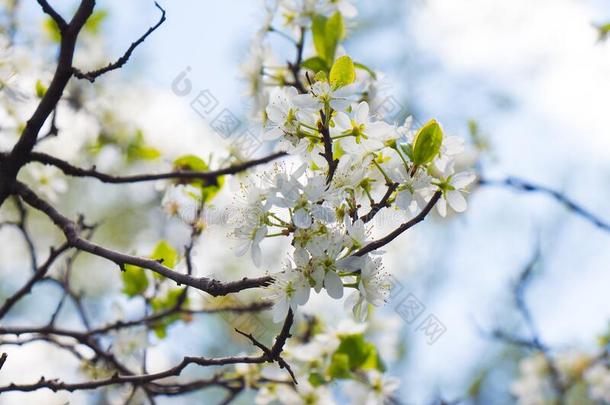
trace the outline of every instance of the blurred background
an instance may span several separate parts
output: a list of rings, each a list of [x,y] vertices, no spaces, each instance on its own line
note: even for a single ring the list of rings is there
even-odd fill
[[[469,0],[381,0],[374,2],[354,1],[360,13],[345,47],[354,58],[385,74],[384,91],[400,103],[402,115],[412,114],[418,124],[436,117],[450,133],[474,139],[485,147],[478,164],[483,177],[495,180],[515,176],[561,191],[606,221],[610,221],[610,43],[600,39],[596,25],[610,21],[608,0]],[[447,399],[458,398],[481,376],[487,377],[481,403],[511,403],[508,390],[519,354],[484,333],[498,327],[519,331],[520,324],[511,293],[516,279],[539,247],[541,258],[526,299],[544,342],[554,347],[593,347],[597,336],[607,332],[610,315],[610,234],[592,225],[547,196],[485,185],[473,191],[466,214],[444,220],[436,217],[392,243],[384,264],[405,289],[425,304],[425,316],[432,313],[447,329],[435,343],[430,345],[414,323],[409,325],[396,312],[397,298],[383,308],[378,327],[400,331],[398,342],[377,341],[383,354],[387,348],[391,374],[401,378],[401,398],[406,403],[422,403],[440,394]],[[163,3],[169,20],[140,47],[126,68],[98,80],[111,89],[122,79],[138,90],[126,95],[117,88],[123,113],[143,129],[152,145],[159,145],[168,155],[221,152],[226,145],[191,108],[187,99],[172,92],[172,81],[187,68],[195,90],[209,90],[222,105],[246,121],[248,105],[239,68],[263,15],[259,2],[242,0],[228,2],[183,0]],[[110,13],[103,26],[104,54],[117,56],[159,18],[152,1],[99,1],[97,5]],[[228,350],[217,333],[224,320],[207,318],[194,325],[179,325],[151,353],[152,369],[166,367],[187,350],[216,354]],[[100,237],[120,245],[143,246],[136,251],[148,251],[159,234],[179,242],[186,237],[176,224],[159,225],[160,211],[144,217],[135,210],[121,213],[102,228]],[[138,204],[152,202],[154,191],[137,184],[120,190],[101,186],[70,202],[70,209],[96,219],[91,203],[103,205],[110,213],[128,202]],[[197,266],[203,275],[229,271],[224,264],[245,265],[226,248],[226,230],[210,228],[199,245]],[[30,373],[29,362],[5,367],[0,375],[3,382],[16,373],[26,382],[38,378],[43,363],[49,374],[62,368],[42,346],[24,346],[38,368]],[[91,269],[81,276],[82,289],[92,296],[86,304],[103,314],[113,308],[99,307],[101,299],[116,281],[110,278],[88,280],[96,266],[109,266],[85,257]],[[22,5],[19,16],[28,38],[42,37],[42,13],[33,1]],[[32,296],[9,321],[15,323],[47,319],[43,311],[28,311]],[[8,275],[18,264],[1,267],[6,289],[23,281]],[[189,403],[205,393],[166,400],[172,403]],[[41,52],[54,52],[41,38],[31,46]],[[265,258],[267,264],[275,263],[282,254],[281,249]],[[62,2],[56,6],[67,12],[74,2]],[[63,393],[46,403],[65,403]],[[312,312],[325,303],[313,301],[308,308]],[[35,297],[55,302],[51,287],[46,298]],[[5,242],[1,242],[0,254],[7,254]],[[6,403],[20,403],[18,394]],[[79,55],[86,62],[92,55]]]

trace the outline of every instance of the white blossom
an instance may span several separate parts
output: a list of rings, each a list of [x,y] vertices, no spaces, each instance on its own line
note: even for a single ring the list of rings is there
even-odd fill
[[[444,217],[447,215],[447,205],[456,212],[460,213],[465,211],[467,207],[467,202],[463,194],[466,193],[466,188],[475,180],[476,176],[473,172],[462,172],[449,176],[444,182],[440,183],[443,190],[442,197],[438,202],[436,206],[439,214]]]
[[[52,166],[35,166],[33,165],[28,167],[28,172],[34,183],[33,187],[39,192],[52,202],[57,202],[59,193],[60,195],[68,191],[68,185],[66,181],[62,176],[61,171]]]
[[[592,399],[606,403],[610,403],[610,368],[607,364],[597,363],[588,369],[584,374],[584,380],[589,386],[589,392]]]
[[[299,305],[304,305],[309,300],[310,290],[311,289],[308,281],[301,272],[291,269],[289,269],[281,273],[273,274],[274,281],[268,288],[269,292],[268,297],[274,303],[272,311],[274,322],[280,322],[285,318],[289,310],[295,311]]]
[[[376,370],[372,370],[367,373],[367,380],[363,383],[351,383],[349,388],[347,391],[354,405],[384,405],[392,398],[393,398],[399,388],[400,382],[397,378],[384,375]]]
[[[166,190],[161,203],[163,209],[166,214],[170,216],[175,216],[189,224],[193,223],[195,221],[197,212],[197,196],[200,192],[197,188],[191,185],[186,185],[180,184],[178,185],[170,185]]]

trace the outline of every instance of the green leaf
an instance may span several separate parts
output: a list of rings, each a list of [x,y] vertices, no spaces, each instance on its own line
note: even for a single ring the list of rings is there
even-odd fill
[[[351,378],[350,365],[350,360],[348,354],[338,353],[334,353],[331,359],[331,362],[328,368],[327,372],[329,376],[333,379],[337,378],[340,379],[344,379]]]
[[[312,19],[312,34],[314,46],[316,50],[318,56],[324,59],[326,58],[326,26],[327,18],[321,15],[315,15]]]
[[[442,129],[436,120],[432,119],[421,128],[416,134],[413,147],[413,163],[416,165],[423,165],[429,163],[439,154],[443,138],[443,134]]]
[[[185,181],[189,184],[197,186],[201,189],[201,194],[200,198],[205,202],[211,201],[218,193],[222,188],[224,184],[224,177],[220,176],[215,179],[209,180],[194,179]],[[194,155],[186,155],[178,158],[173,162],[174,170],[181,171],[207,171],[209,167],[202,159]],[[181,179],[182,184],[186,182]]]
[[[164,297],[156,297],[151,300],[151,304],[152,308],[155,313],[170,309],[174,307],[177,303],[180,296],[184,293],[185,288],[177,288],[173,289],[170,289]]]
[[[370,354],[367,359],[360,367],[361,369],[366,370],[377,370],[383,373],[386,369],[385,365],[375,346],[371,343],[367,343],[372,347]]]
[[[367,66],[363,64],[358,62],[354,62],[354,64],[355,68],[363,70],[367,72],[373,79],[377,79],[377,75],[376,74],[372,69]]]
[[[301,65],[302,67],[312,71],[315,73],[320,72],[318,71],[328,72],[328,66],[325,60],[319,57],[315,56],[307,59],[302,62]]]
[[[328,18],[321,15],[315,15],[312,19],[312,33],[314,45],[318,57],[319,57],[326,61],[327,65],[331,64],[334,58],[339,41],[345,36],[345,29],[343,19],[339,12],[336,12]]]
[[[336,89],[350,84],[355,81],[355,70],[354,65],[352,59],[348,56],[342,56],[337,59],[334,63],[332,67],[330,72],[330,76],[329,80],[332,87]]]
[[[324,378],[321,374],[317,373],[311,373],[308,378],[309,383],[314,387],[318,387],[325,384],[326,382]]]
[[[329,62],[334,60],[334,58],[338,44],[343,38],[345,34],[345,30],[342,16],[340,12],[336,12],[329,17],[326,23],[325,31],[325,42],[326,50],[325,59]]]
[[[155,260],[162,261],[163,265],[172,269],[174,268],[178,261],[179,256],[177,251],[166,241],[162,239],[156,246],[151,257],[151,258]]]
[[[208,165],[200,158],[194,155],[185,155],[176,159],[173,164],[175,170],[188,171],[204,171],[208,170]]]
[[[104,10],[98,10],[93,12],[86,22],[84,26],[85,31],[94,35],[100,33],[101,25],[108,15],[108,11]]]
[[[145,272],[142,268],[136,266],[130,265],[125,265],[124,270],[121,274],[122,279],[123,283],[123,293],[130,297],[133,297],[141,294],[145,292],[149,284],[148,279]]]
[[[346,153],[342,147],[340,142],[334,142],[333,145],[333,159],[340,159],[343,155],[347,154]]]
[[[152,326],[153,331],[154,331],[156,336],[160,339],[163,339],[167,337],[167,329],[168,325],[164,322],[160,322],[153,325]]]
[[[321,81],[319,82],[327,82],[328,80],[328,76],[326,72],[324,71],[319,71],[315,74],[314,79],[315,82]]]
[[[143,132],[141,130],[137,130],[135,136],[127,146],[127,160],[131,162],[139,160],[153,160],[158,158],[162,155],[158,150],[145,144]]]
[[[54,42],[60,43],[61,39],[61,33],[55,21],[50,17],[46,17],[43,21],[43,30],[49,39],[50,39]]]
[[[37,80],[36,84],[35,85],[36,96],[39,98],[43,98],[46,93],[47,89],[47,87],[42,84],[41,80]]]
[[[151,305],[154,313],[157,313],[172,309],[176,306],[180,297],[184,292],[186,288],[177,288],[168,291],[167,295],[164,297],[156,297],[151,300]],[[163,340],[167,335],[167,329],[171,324],[183,318],[178,314],[173,314],[162,318],[151,326],[157,337]],[[188,304],[188,299],[184,301],[184,305]]]
[[[413,146],[410,144],[400,144],[399,146],[401,149],[409,159],[413,160]]]
[[[359,334],[360,335],[351,335],[340,337],[341,342],[336,352],[337,353],[342,353],[348,356],[351,370],[356,369],[366,361],[375,349],[374,346],[366,342],[363,335]]]
[[[333,356],[338,355],[344,355],[348,357],[350,371],[365,370],[369,370],[376,369],[382,371],[386,368],[385,367],[378,354],[376,347],[371,343],[366,341],[362,334],[355,335],[348,335],[340,337],[340,344]]]

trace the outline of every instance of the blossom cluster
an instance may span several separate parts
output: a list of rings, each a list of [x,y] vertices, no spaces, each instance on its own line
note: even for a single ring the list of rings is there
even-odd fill
[[[377,74],[369,68],[353,60],[340,45],[346,34],[346,20],[356,15],[356,11],[348,1],[276,1],[268,6],[268,16],[253,46],[256,56],[248,61],[244,69],[255,101],[255,114],[263,121],[262,137],[290,156],[293,165],[277,164],[272,171],[263,174],[264,182],[248,177],[241,185],[241,214],[231,235],[238,241],[235,251],[238,256],[249,254],[256,267],[262,266],[264,240],[275,237],[289,238],[291,250],[282,268],[274,274],[268,295],[274,303],[273,318],[279,322],[291,311],[307,303],[312,290],[319,294],[323,289],[331,298],[342,299],[346,289],[354,291],[344,302],[359,320],[365,319],[370,305],[379,306],[387,299],[389,288],[388,276],[383,267],[380,251],[360,252],[372,239],[371,219],[381,210],[398,210],[406,220],[417,215],[434,203],[440,216],[446,216],[449,211],[462,212],[468,207],[464,195],[475,178],[473,171],[457,171],[455,162],[464,149],[464,141],[456,136],[446,136],[440,124],[434,119],[416,129],[411,116],[399,123],[386,121],[373,110]],[[179,182],[167,188],[163,204],[167,212],[181,217],[191,224],[198,219],[192,215],[203,200],[201,186]],[[279,33],[295,42],[299,54],[298,61],[281,68],[270,58],[266,33]],[[199,159],[197,165],[190,164],[187,169],[208,168]],[[306,39],[312,38],[313,50],[304,46]],[[266,48],[264,58],[255,50]],[[283,29],[275,28],[272,24],[283,24]],[[278,23],[276,14],[283,16]]]
[[[520,405],[540,405],[554,403],[558,400],[558,385],[567,397],[573,397],[576,403],[610,403],[610,366],[608,362],[606,353],[595,355],[584,351],[574,350],[565,350],[552,357],[539,353],[522,359],[519,364],[519,377],[511,384],[511,392],[516,398]]]
[[[277,164],[272,172],[265,174],[266,182],[246,181],[242,187],[243,217],[233,234],[239,241],[236,251],[238,255],[250,254],[254,264],[261,267],[263,242],[270,237],[290,237],[291,252],[281,272],[274,274],[269,296],[274,302],[274,320],[281,321],[288,312],[307,302],[313,289],[317,294],[324,290],[331,298],[342,299],[346,288],[353,290],[345,302],[360,320],[366,317],[369,304],[379,306],[387,299],[389,284],[379,252],[359,253],[372,239],[371,219],[379,210],[394,209],[402,212],[407,219],[421,213],[438,193],[437,211],[444,217],[449,211],[462,212],[468,207],[464,195],[476,176],[471,171],[457,172],[455,162],[465,147],[460,137],[444,135],[441,125],[434,119],[416,129],[410,116],[400,123],[386,121],[371,108],[377,74],[348,56],[340,45],[346,34],[345,20],[356,15],[356,10],[347,1],[282,1],[269,7],[267,20],[253,47],[255,54],[245,67],[255,101],[255,113],[264,123],[263,137],[291,156],[297,163],[293,166]],[[301,53],[306,31],[311,33],[313,55],[301,61],[300,67],[290,64],[281,69],[274,63],[264,33],[280,31],[272,25],[276,22],[275,13],[283,15],[284,36],[296,35],[295,42]]]
[[[328,325],[318,318],[314,318],[297,338],[291,341],[284,350],[283,355],[290,362],[299,384],[294,387],[275,366],[268,366],[240,364],[235,367],[235,374],[243,378],[248,386],[257,390],[255,401],[256,405],[263,405],[279,403],[290,405],[313,404],[337,404],[336,397],[330,388],[330,383],[338,383],[343,395],[349,397],[349,404],[374,405],[388,403],[394,398],[399,385],[398,380],[383,373],[385,367],[374,346],[368,339],[369,324],[344,320],[334,327]]]

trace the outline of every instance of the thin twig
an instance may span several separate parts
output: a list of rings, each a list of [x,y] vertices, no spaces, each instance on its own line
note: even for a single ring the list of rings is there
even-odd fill
[[[594,225],[603,231],[610,232],[610,223],[603,220],[562,193],[547,187],[514,177],[508,177],[501,180],[497,180],[482,178],[479,179],[479,184],[485,186],[498,186],[507,187],[526,192],[535,192],[545,194],[553,198],[574,213],[580,216]]]
[[[107,66],[93,71],[84,73],[76,68],[73,68],[74,76],[79,79],[86,79],[92,83],[100,76],[106,73],[120,68],[127,63],[132,53],[144,40],[166,21],[166,11],[155,1],[155,5],[161,12],[161,16],[157,24],[149,28],[145,34],[140,37],[137,41],[133,42],[124,54],[116,61],[107,65]]]

